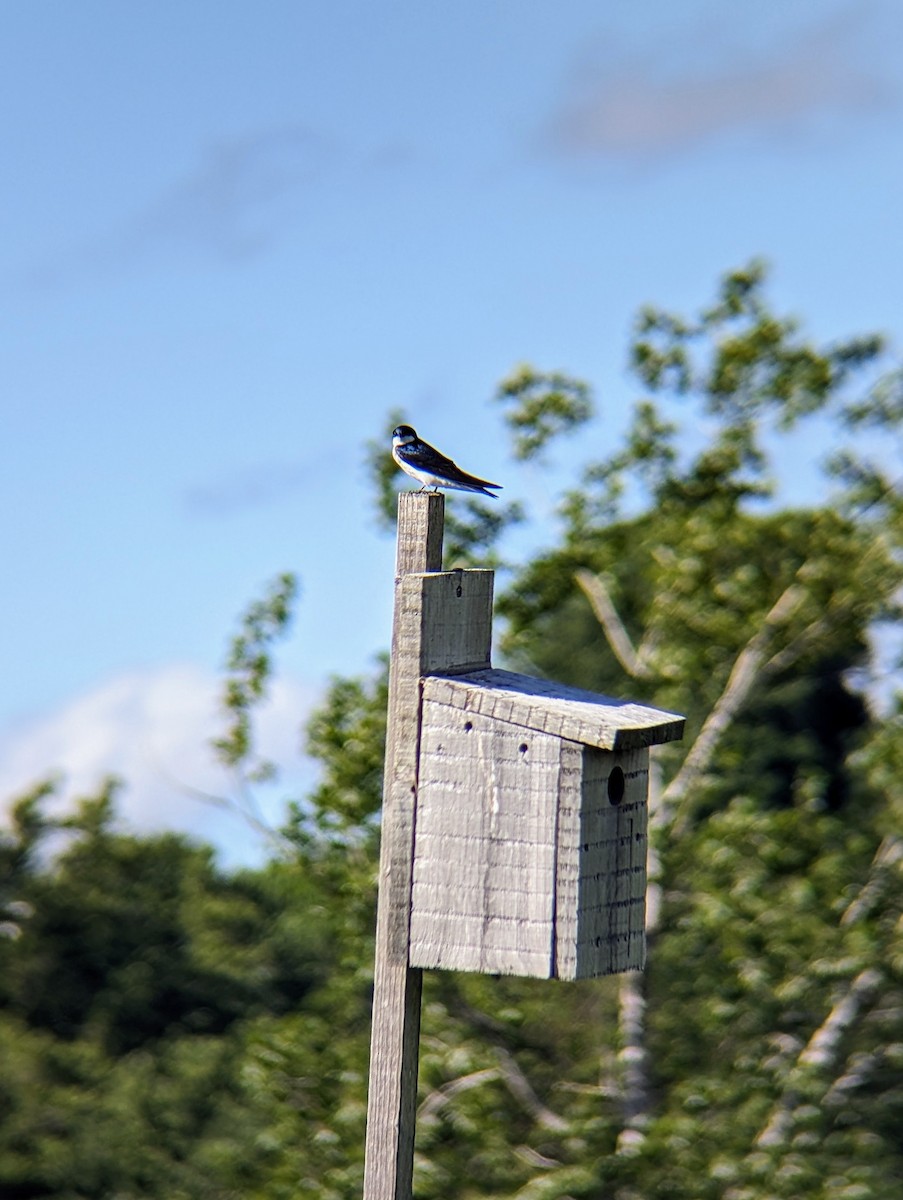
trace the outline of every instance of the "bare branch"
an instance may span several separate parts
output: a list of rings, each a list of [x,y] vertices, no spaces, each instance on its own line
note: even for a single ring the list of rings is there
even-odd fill
[[[833,606],[826,609],[817,619],[813,621],[765,664],[765,670],[776,673],[790,666],[819,638],[830,631],[840,620],[858,607],[858,603],[849,597],[831,602]],[[859,573],[863,573],[866,565],[887,550],[877,538],[867,549],[859,565]],[[804,563],[796,573],[797,580],[805,580],[811,573],[809,563]]]
[[[541,1154],[532,1148],[523,1144],[515,1148],[515,1154],[530,1167],[543,1170],[548,1170],[556,1168],[562,1165],[560,1161]]]
[[[432,1118],[459,1094],[495,1080],[501,1080],[514,1098],[539,1126],[555,1132],[565,1132],[569,1127],[568,1122],[543,1104],[511,1054],[503,1046],[496,1045],[495,1050],[500,1066],[476,1071],[452,1080],[432,1092],[422,1103],[418,1111],[418,1118]]]
[[[866,968],[857,975],[845,993],[834,1006],[826,1019],[813,1034],[798,1060],[798,1066],[825,1069],[834,1066],[838,1057],[840,1040],[859,1016],[863,1008],[873,999],[881,981],[881,973],[875,968]]]
[[[178,790],[184,796],[209,806],[234,814],[275,848],[289,848],[289,842],[279,829],[267,822],[247,781],[240,771],[234,772],[236,791],[234,796],[213,793],[184,782],[170,771],[161,761],[156,760],[154,764],[156,770],[168,785]]]
[[[850,1057],[842,1073],[835,1081],[824,1097],[824,1103],[826,1107],[838,1108],[845,1103],[849,1094],[858,1088],[864,1086],[874,1074],[886,1061],[883,1047],[871,1053],[857,1052]]]
[[[624,1124],[617,1142],[618,1152],[633,1151],[645,1138],[644,1128],[648,1122],[651,1092],[649,1055],[645,1037],[645,1016],[646,1002],[643,986],[643,975],[639,973],[627,973],[620,977],[618,994],[620,1039],[622,1044],[618,1057],[622,1069],[623,1089],[621,1103]]]
[[[648,665],[636,650],[601,577],[583,568],[575,572],[575,580],[589,600],[594,614],[602,627],[610,646],[618,661],[628,675],[634,678],[648,678],[651,674]]]
[[[456,988],[449,988],[444,1000],[447,1008],[482,1031],[492,1046],[498,1061],[498,1067],[462,1078],[476,1080],[471,1086],[494,1079],[501,1079],[511,1094],[540,1126],[558,1132],[566,1130],[569,1126],[565,1120],[542,1103],[509,1049],[504,1045],[510,1033],[501,1022],[469,1004]],[[443,1087],[439,1092],[455,1095],[454,1082]]]
[[[811,1071],[825,1071],[836,1067],[842,1039],[873,999],[881,981],[880,972],[873,968],[866,968],[857,975],[822,1023],[814,1032],[800,1053],[791,1071],[788,1084],[772,1111],[768,1121],[756,1139],[755,1145],[761,1149],[783,1144],[792,1130],[795,1110],[799,1100],[800,1073]],[[828,1091],[833,1091],[839,1080]]]
[[[705,721],[680,770],[665,790],[661,810],[661,819],[666,819],[678,806],[708,767],[720,741],[732,722],[738,710],[747,698],[762,669],[771,639],[776,629],[793,615],[805,598],[805,590],[796,582],[786,588],[766,615],[757,631],[738,655],[724,689]],[[675,832],[681,831],[675,820]]]
[[[826,615],[814,621],[763,664],[762,673],[776,674],[790,667],[820,637],[830,630],[836,619]]]
[[[501,1074],[498,1068],[486,1068],[457,1078],[432,1091],[421,1104],[418,1110],[418,1119],[428,1119],[437,1115],[440,1110],[458,1095],[466,1091],[497,1079]]]
[[[887,881],[887,874],[892,868],[903,860],[903,840],[893,835],[887,835],[880,844],[873,859],[867,880],[858,894],[846,908],[840,919],[840,926],[848,926],[868,915],[880,899]]]
[[[797,1092],[785,1091],[772,1111],[768,1121],[755,1140],[755,1147],[760,1148],[768,1148],[780,1145],[785,1142],[793,1123],[793,1113],[799,1098]]]
[[[543,1104],[514,1058],[504,1047],[497,1045],[495,1049],[498,1058],[503,1079],[511,1094],[540,1126],[556,1132],[565,1132],[570,1126],[566,1120]]]

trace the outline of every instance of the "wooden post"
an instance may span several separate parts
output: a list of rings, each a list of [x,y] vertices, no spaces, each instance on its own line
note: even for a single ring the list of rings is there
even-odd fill
[[[585,977],[642,967],[644,945],[646,766],[649,746],[681,736],[684,718],[645,706],[491,668],[493,571],[441,569],[444,497],[430,492],[399,495],[394,617],[389,683],[364,1189],[364,1200],[411,1200],[423,966],[567,978]]]
[[[407,574],[441,571],[445,497],[439,493],[399,493],[394,617],[390,666],[371,1046],[363,1200],[411,1200],[422,980],[422,970],[407,967],[416,780],[419,737],[420,687],[425,635],[422,608],[403,585]]]

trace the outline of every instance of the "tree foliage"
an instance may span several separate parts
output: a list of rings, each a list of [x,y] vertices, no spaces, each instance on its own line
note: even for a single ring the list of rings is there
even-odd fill
[[[244,775],[250,782],[261,782],[272,777],[275,769],[272,763],[256,759],[252,745],[252,711],[265,696],[272,669],[269,649],[272,642],[285,633],[290,620],[291,609],[298,590],[297,578],[289,573],[282,573],[270,586],[264,598],[253,603],[243,615],[240,631],[233,637],[227,662],[228,672],[222,702],[230,723],[226,733],[213,741],[213,747],[221,761],[228,767],[242,767]]]
[[[726,275],[713,301],[691,317],[650,308],[639,314],[628,354],[638,393],[622,430],[611,413],[598,417],[589,383],[522,365],[499,388],[494,400],[512,437],[512,457],[541,463],[556,439],[578,431],[582,460],[561,493],[551,542],[509,573],[498,604],[509,665],[687,713],[687,739],[656,755],[647,972],[572,985],[433,972],[425,980],[415,1192],[422,1198],[553,1200],[610,1194],[622,1200],[771,1200],[776,1197],[896,1200],[903,1175],[903,790],[903,705],[892,697],[898,664],[886,665],[899,618],[903,501],[891,451],[903,427],[903,375],[885,368],[881,339],[865,336],[821,345],[770,305],[761,263]],[[321,765],[319,784],[292,806],[276,858],[261,870],[223,873],[208,850],[171,835],[138,838],[116,829],[114,782],[63,821],[49,817],[54,784],[44,782],[16,804],[0,852],[0,1190],[4,1197],[344,1198],[360,1195],[386,690],[384,661],[367,678],[335,680],[308,730],[308,751]],[[244,615],[228,662],[220,756],[235,772],[241,795],[269,772],[255,751],[253,717],[273,672],[272,647],[289,622],[295,581],[284,575]],[[452,498],[446,561],[504,561],[507,532],[527,511]],[[383,520],[392,523],[397,479],[381,443],[369,457]],[[807,480],[805,505],[786,496],[786,463]]]

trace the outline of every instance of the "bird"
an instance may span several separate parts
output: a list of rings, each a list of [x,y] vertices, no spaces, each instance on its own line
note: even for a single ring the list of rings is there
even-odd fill
[[[399,425],[394,429],[392,437],[392,457],[400,468],[422,484],[421,491],[428,487],[453,489],[474,492],[497,498],[490,488],[501,488],[501,485],[478,478],[463,471],[449,458],[421,439],[410,425]]]

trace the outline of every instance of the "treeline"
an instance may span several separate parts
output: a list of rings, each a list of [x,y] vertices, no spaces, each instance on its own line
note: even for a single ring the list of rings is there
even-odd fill
[[[899,632],[903,493],[895,473],[903,415],[903,380],[874,336],[818,345],[768,305],[761,266],[728,274],[712,303],[692,318],[648,308],[637,318],[629,359],[640,391],[618,440],[585,381],[519,367],[495,396],[517,458],[539,470],[560,444],[580,463],[558,501],[554,541],[525,566],[505,564],[510,527],[535,516],[524,506],[450,501],[447,562],[496,562],[508,664],[606,692],[627,693],[689,716],[686,741],[657,753],[647,972],[571,985],[428,972],[425,986],[415,1192],[422,1198],[618,1196],[622,1200],[897,1199],[903,1183],[903,728],[889,648]],[[62,827],[48,817],[47,787],[17,801],[0,855],[0,1195],[10,1200],[155,1197],[344,1200],[359,1194],[362,1164],[385,686],[382,667],[369,678],[336,680],[308,731],[309,751],[322,762],[321,784],[294,805],[265,868],[224,874],[208,849],[171,835],[138,838],[116,830],[114,784],[84,802]],[[256,756],[253,720],[293,605],[294,581],[284,575],[245,615],[226,668],[226,729],[215,750],[236,772],[236,804],[274,769]],[[778,502],[779,462],[798,461],[814,478],[810,504],[792,508]],[[371,460],[382,513],[392,514],[395,482],[381,444]]]

